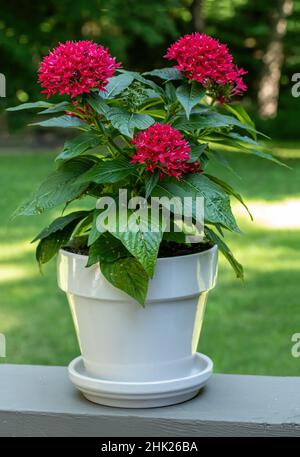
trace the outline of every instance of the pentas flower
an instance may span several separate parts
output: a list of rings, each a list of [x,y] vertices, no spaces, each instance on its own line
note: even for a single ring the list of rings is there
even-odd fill
[[[153,172],[156,168],[159,172],[160,180],[167,176],[173,176],[178,180],[186,173],[191,173],[200,172],[200,162],[189,163],[191,148],[180,132],[168,124],[155,123],[147,129],[140,132],[134,137],[133,142],[136,148],[136,154],[132,156],[133,163],[146,163],[146,170]]]
[[[49,97],[55,93],[71,95],[72,98],[80,94],[86,93],[93,89],[104,90],[109,78],[114,75],[115,71],[120,65],[116,61],[103,46],[91,41],[69,41],[61,44],[52,51],[42,60],[39,70],[39,81],[44,90],[42,92]]]
[[[174,66],[185,75],[188,79],[200,82],[203,86],[208,88],[208,92],[220,101],[228,100],[232,95],[241,95],[246,91],[247,87],[243,81],[242,76],[247,73],[244,69],[237,67],[233,62],[233,58],[226,45],[219,42],[218,40],[204,34],[196,32],[182,37],[168,48],[165,57],[170,60],[176,60],[178,65]]]

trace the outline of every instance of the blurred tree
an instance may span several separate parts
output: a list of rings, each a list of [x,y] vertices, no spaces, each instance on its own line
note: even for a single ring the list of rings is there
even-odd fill
[[[258,91],[258,102],[259,114],[264,118],[271,118],[277,115],[279,93],[281,76],[284,59],[283,40],[286,33],[287,25],[287,17],[292,14],[293,4],[293,0],[277,0],[273,2],[273,9],[270,22],[270,29],[267,46],[263,58],[263,64]]]
[[[192,19],[192,27],[193,31],[202,32],[204,32],[204,21],[203,12],[204,0],[193,0],[190,7]]]

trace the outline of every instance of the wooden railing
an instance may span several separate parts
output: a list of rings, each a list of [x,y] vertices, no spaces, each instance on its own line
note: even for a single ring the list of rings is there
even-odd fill
[[[120,409],[100,406],[87,401],[73,387],[69,381],[66,368],[62,367],[11,365],[0,364],[0,436],[59,436],[136,437],[140,436],[155,437],[245,436],[300,436],[300,377],[273,377],[217,374],[212,377],[207,386],[195,399],[176,406],[143,410],[135,409]]]

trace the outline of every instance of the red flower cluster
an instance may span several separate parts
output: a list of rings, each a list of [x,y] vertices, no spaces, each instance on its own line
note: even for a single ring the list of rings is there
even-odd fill
[[[146,169],[152,172],[158,168],[160,178],[163,179],[166,175],[175,177],[178,181],[184,173],[200,172],[200,162],[188,163],[190,156],[190,146],[185,140],[180,132],[168,124],[155,123],[147,129],[137,134],[134,138],[133,143],[136,147],[137,151],[132,157],[134,163],[146,163]]]
[[[63,94],[70,94],[73,98],[80,94],[88,92],[93,88],[104,90],[109,78],[114,75],[115,71],[120,65],[116,63],[115,58],[111,57],[107,49],[91,41],[70,41],[61,44],[46,56],[41,63],[39,70],[39,81],[44,89],[42,92],[47,94],[48,97],[56,93]]]
[[[197,32],[192,34],[186,35],[170,46],[165,56],[169,60],[176,60],[178,65],[174,66],[188,77],[191,80],[196,80],[208,88],[209,92],[215,95],[218,100],[223,101],[234,95],[241,95],[248,88],[243,81],[242,76],[247,73],[244,69],[237,67],[233,62],[233,58],[226,45],[211,37]]]

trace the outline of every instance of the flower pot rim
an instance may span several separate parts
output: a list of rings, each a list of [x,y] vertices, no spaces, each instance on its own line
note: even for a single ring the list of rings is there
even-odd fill
[[[215,243],[212,247],[204,251],[199,252],[190,254],[174,256],[166,257],[158,257],[157,260],[159,262],[171,260],[176,260],[195,257],[195,256],[199,256],[203,255],[207,253],[211,253],[219,249]],[[65,249],[61,248],[59,251],[59,254],[68,256],[69,257],[74,257],[74,256],[78,258],[87,259],[88,257],[87,255],[79,254],[65,250]]]

